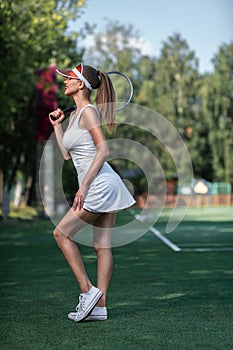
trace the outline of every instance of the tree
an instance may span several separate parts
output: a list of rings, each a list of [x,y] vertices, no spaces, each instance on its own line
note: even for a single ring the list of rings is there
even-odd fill
[[[190,49],[188,43],[183,39],[179,33],[175,33],[166,40],[163,44],[160,55],[155,63],[154,76],[151,83],[154,93],[154,98],[151,107],[158,111],[170,121],[182,137],[186,144],[190,153],[193,162],[194,172],[196,175],[210,178],[209,170],[209,166],[208,127],[203,117],[200,93],[200,89],[202,85],[202,78],[198,70],[198,60],[195,55],[195,52]],[[172,162],[167,161],[166,157],[160,157],[164,168],[171,174],[173,167]],[[203,162],[203,158],[207,158],[207,161]]]
[[[155,80],[156,90],[156,101],[155,101],[157,109],[173,123],[178,129],[180,133],[184,136],[187,128],[190,124],[193,118],[193,111],[192,106],[196,101],[197,81],[199,80],[198,65],[198,61],[193,50],[191,51],[186,41],[182,38],[180,34],[175,34],[169,37],[168,40],[163,43],[160,56],[157,61],[156,66]]]
[[[139,37],[139,34],[131,24],[126,25],[122,25],[119,21],[113,21],[109,19],[105,19],[105,29],[100,32],[93,31],[92,36],[93,40],[93,44],[90,44],[85,53],[86,61],[91,60],[92,64],[95,65],[105,71],[117,70],[121,71],[123,70],[127,73],[132,72],[136,67],[138,59],[141,55],[141,50],[137,47],[136,43]]]
[[[232,93],[233,89],[233,43],[222,45],[212,61],[214,65],[214,71],[211,75],[206,75],[203,91],[203,108],[205,112],[208,124],[209,130],[208,138],[212,153],[213,173],[213,180],[232,182],[233,176],[233,165],[232,161],[233,147],[233,97]]]
[[[36,2],[25,0],[18,0],[8,1],[0,0],[0,26],[1,32],[0,37],[1,59],[0,74],[2,83],[0,88],[1,102],[0,134],[1,144],[0,148],[1,168],[1,176],[4,188],[8,193],[15,182],[17,172],[21,170],[26,182],[29,173],[32,177],[35,173],[36,161],[36,131],[35,106],[35,70],[45,68],[54,63],[66,66],[77,61],[76,45],[77,33],[67,33],[67,25],[69,21],[78,17],[80,13],[80,8],[85,4],[84,0],[77,1],[73,0],[66,1],[60,0],[43,0]]]
[[[155,81],[156,67],[157,59],[149,57],[150,56],[142,56],[139,61],[138,63],[137,72],[135,79],[137,95],[136,100],[138,104],[146,106],[153,108],[155,107],[154,104],[156,93],[156,85]]]

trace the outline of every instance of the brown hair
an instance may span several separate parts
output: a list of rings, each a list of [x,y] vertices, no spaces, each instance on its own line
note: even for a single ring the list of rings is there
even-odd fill
[[[116,100],[115,93],[111,80],[106,72],[99,71],[94,68],[90,66],[83,66],[83,74],[88,81],[91,85],[93,89],[97,89],[96,97],[95,102],[100,113],[102,119],[107,125],[108,130],[111,131],[115,130],[116,108],[116,103],[115,105]]]

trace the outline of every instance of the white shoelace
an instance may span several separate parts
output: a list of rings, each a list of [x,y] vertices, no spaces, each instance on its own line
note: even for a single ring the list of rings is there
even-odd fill
[[[84,295],[80,295],[79,298],[79,303],[76,307],[76,311],[78,312],[80,311],[84,311],[85,309],[85,303],[86,299]]]

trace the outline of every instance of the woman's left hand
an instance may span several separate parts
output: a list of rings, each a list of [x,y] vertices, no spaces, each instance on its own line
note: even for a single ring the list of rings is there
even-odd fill
[[[74,211],[77,210],[81,210],[83,206],[84,200],[85,197],[87,192],[87,188],[81,185],[75,196],[73,203],[72,208]]]

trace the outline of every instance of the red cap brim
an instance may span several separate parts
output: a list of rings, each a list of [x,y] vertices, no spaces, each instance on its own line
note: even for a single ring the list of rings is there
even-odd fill
[[[60,75],[64,77],[73,78],[79,79],[78,78],[74,72],[70,69],[66,70],[58,70],[57,68],[56,72]]]

